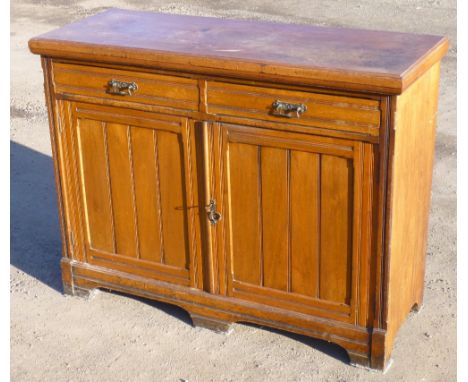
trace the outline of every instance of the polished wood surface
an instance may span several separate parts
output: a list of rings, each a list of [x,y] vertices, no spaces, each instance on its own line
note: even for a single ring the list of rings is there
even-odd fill
[[[380,117],[380,103],[378,99],[370,99],[315,93],[311,93],[250,86],[229,84],[209,81],[207,85],[207,114],[241,116],[247,118],[275,121],[282,120],[272,110],[272,104],[277,100],[292,103],[304,104],[307,108],[300,118],[294,115],[286,122],[293,124],[320,127],[324,129],[330,129],[355,132],[375,136],[379,136]]]
[[[408,34],[404,33],[321,27],[263,22],[161,14],[115,9],[111,9],[30,40],[29,47],[36,53],[48,56],[73,58],[100,61],[182,68],[190,64],[190,70],[228,71],[232,75],[239,73],[261,74],[272,79],[277,76],[298,77],[320,85],[354,88],[369,91],[374,90],[399,93],[413,81],[420,68],[438,61],[447,49],[447,40],[438,36]]]
[[[278,133],[246,126],[217,125],[223,138],[219,147],[224,168],[225,203],[220,212],[230,217],[224,220],[227,236],[226,255],[227,261],[226,270],[228,295],[278,306],[286,306],[290,309],[305,312],[315,311],[317,315],[327,316],[327,311],[353,323],[356,318],[350,305],[356,304],[358,296],[352,296],[352,286],[359,282],[351,279],[359,274],[351,271],[353,257],[359,257],[359,244],[354,250],[351,242],[360,240],[355,235],[361,222],[362,208],[353,209],[355,201],[361,205],[362,192],[367,192],[361,183],[361,161],[372,159],[362,155],[363,146],[354,142],[289,133]]]
[[[389,221],[390,238],[389,249],[388,302],[388,330],[393,336],[401,325],[411,309],[420,309],[423,301],[425,260],[429,212],[430,206],[436,120],[440,67],[437,63],[420,78],[401,96],[396,100],[394,120],[392,175],[392,183],[390,191],[391,215]],[[391,340],[386,344],[389,355],[392,344]]]
[[[186,208],[194,204],[193,190],[188,189],[193,184],[192,175],[186,169],[192,166],[190,162],[193,155],[189,143],[193,132],[186,119],[139,112],[130,113],[126,110],[73,103],[69,105],[72,112],[69,120],[63,122],[64,128],[70,135],[76,151],[72,157],[80,186],[77,191],[83,204],[77,207],[76,215],[82,211],[87,262],[129,271],[135,267],[153,277],[161,277],[166,280],[195,286],[194,260],[197,255],[190,244],[191,234],[194,229],[193,209]]]
[[[81,65],[73,65],[61,63],[53,63],[53,80],[56,93],[65,96],[69,94],[113,100],[120,100],[122,96],[107,93],[108,81],[115,79],[122,81],[135,82],[138,86],[138,91],[125,101],[141,104],[157,105],[177,109],[197,110],[199,97],[197,80],[180,77],[130,71]]]
[[[351,362],[382,370],[387,366],[395,336],[411,308],[421,307],[424,284],[424,273],[440,60],[448,45],[441,37],[178,16],[111,10],[31,40],[31,51],[42,54],[63,243],[62,276],[65,292],[81,296],[95,288],[104,288],[176,304],[189,312],[194,324],[225,332],[232,322],[251,322],[331,341],[347,349]],[[287,113],[278,113],[277,102],[281,102]]]

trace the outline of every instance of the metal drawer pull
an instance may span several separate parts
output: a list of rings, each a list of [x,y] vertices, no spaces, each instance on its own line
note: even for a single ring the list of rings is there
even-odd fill
[[[124,82],[113,79],[108,82],[108,86],[107,93],[115,95],[123,95],[121,96],[127,95],[131,96],[135,92],[137,91],[138,87],[138,85],[134,82]]]
[[[221,219],[222,217],[220,213],[216,211],[217,207],[216,206],[216,201],[212,199],[211,199],[209,205],[205,207],[207,208],[206,209],[209,221],[210,221],[213,225],[218,223]]]
[[[304,104],[296,104],[284,102],[277,100],[272,103],[272,114],[278,116],[290,118],[295,117],[300,118],[303,113],[307,111],[307,106]],[[296,113],[294,114],[291,113]]]

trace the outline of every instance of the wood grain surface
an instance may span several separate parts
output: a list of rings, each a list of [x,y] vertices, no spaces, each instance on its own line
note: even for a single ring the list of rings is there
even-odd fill
[[[173,15],[115,9],[111,9],[68,25],[30,40],[29,45],[33,52],[47,56],[148,65],[164,67],[176,66],[180,69],[185,67],[210,69],[214,72],[224,70],[232,74],[241,73],[260,74],[268,77],[283,75],[290,77],[306,78],[318,84],[339,87],[352,87],[375,91],[385,89],[390,92],[399,93],[413,81],[421,69],[438,61],[447,49],[448,44],[445,38],[437,36],[366,30],[333,28],[265,22]]]
[[[189,311],[194,324],[225,331],[231,322],[244,321],[279,328],[335,342],[346,349],[352,362],[382,370],[387,366],[396,333],[412,307],[422,305],[422,299],[440,61],[448,46],[445,37],[170,15],[112,9],[30,40],[31,51],[42,54],[64,245],[62,264],[64,292],[79,295],[94,288],[106,288],[176,304]],[[138,84],[136,91],[119,95],[108,91],[111,79]],[[304,112],[278,116],[274,106],[279,100],[293,108],[304,107]]]

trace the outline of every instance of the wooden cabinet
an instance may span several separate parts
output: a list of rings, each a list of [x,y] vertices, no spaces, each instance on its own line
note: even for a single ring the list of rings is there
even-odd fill
[[[172,303],[188,310],[195,324],[223,331],[233,322],[252,322],[332,341],[347,349],[351,362],[383,370],[388,363],[394,337],[409,311],[422,304],[425,251],[430,194],[440,60],[447,49],[447,40],[441,37],[275,24],[111,10],[30,40],[30,50],[42,56],[63,241],[62,273],[65,293],[82,294],[95,288],[105,288]]]

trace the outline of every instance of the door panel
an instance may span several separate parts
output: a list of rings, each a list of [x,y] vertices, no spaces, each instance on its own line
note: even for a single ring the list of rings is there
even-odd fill
[[[288,291],[288,276],[287,272],[288,264],[288,226],[289,222],[288,199],[288,168],[289,152],[281,148],[263,147],[259,147],[260,153],[261,181],[260,180],[261,194],[261,208],[259,211],[262,217],[262,276],[263,286],[274,289]]]
[[[86,225],[89,242],[91,246],[111,253],[115,252],[113,234],[113,220],[111,204],[111,198],[108,171],[104,129],[102,122],[93,120],[81,120],[79,126],[79,146],[81,154],[81,168],[83,176],[83,188],[87,190],[85,200],[86,206],[85,210],[87,217],[87,225]]]
[[[138,238],[138,234],[136,224],[136,208],[134,194],[134,184],[132,164],[132,151],[130,150],[131,132],[134,128],[127,125],[111,123],[103,123],[104,146],[100,149],[106,151],[107,145],[107,161],[109,169],[109,181],[113,219],[113,240],[115,244],[114,253],[135,258],[139,257]],[[88,198],[89,193],[85,187],[84,191],[85,197]],[[78,132],[80,132],[80,125],[81,119],[78,119]],[[83,173],[83,177],[86,178],[86,173]]]
[[[183,186],[185,182],[182,169],[184,165],[184,161],[182,149],[182,136],[169,132],[161,131],[157,133],[157,152],[159,165],[160,181],[159,191],[162,207],[163,233],[162,231],[164,245],[163,263],[180,268],[186,268],[188,258],[180,255],[188,253],[187,215],[187,211],[185,191]]]
[[[296,150],[291,152],[290,178],[291,240],[291,253],[302,253],[302,256],[292,256],[291,261],[291,292],[315,298],[319,296],[320,236],[320,155]]]
[[[361,182],[363,161],[371,159],[362,155],[364,143],[232,125],[218,124],[214,126],[221,138],[219,157],[224,167],[224,178],[225,202],[220,212],[226,217],[219,228],[225,233],[225,253],[217,255],[225,258],[226,269],[219,270],[227,275],[219,280],[226,280],[226,295],[275,306],[352,322],[355,318],[359,269],[352,270],[353,261],[358,262],[360,254],[360,227],[362,220],[371,218],[367,208],[371,208],[370,201],[365,201],[366,213],[362,211],[362,194],[369,191]]]
[[[201,282],[198,250],[199,234],[196,203],[196,177],[192,172],[195,167],[191,147],[194,136],[193,127],[186,119],[155,114],[93,105],[72,104],[69,129],[76,142],[76,171],[79,175],[80,185],[77,191],[83,207],[83,224],[86,233],[84,245],[88,262],[136,274],[196,287]]]
[[[353,165],[352,160],[328,155],[321,155],[321,162],[320,202],[321,220],[321,229],[320,244],[321,248],[320,267],[320,280],[319,295],[321,299],[345,303],[349,303],[350,299],[351,275],[352,233],[353,177]]]
[[[244,145],[238,144],[230,147],[229,154],[231,166],[228,175],[230,179],[230,184],[242,184],[242,190],[233,190],[234,195],[231,195],[230,202],[231,207],[229,211],[232,219],[237,224],[231,225],[231,242],[232,249],[236,254],[236,260],[232,265],[234,274],[241,280],[249,284],[258,285],[261,283],[261,276],[262,272],[260,255],[262,251],[262,235],[261,230],[262,226],[259,213],[260,205],[260,169],[258,165],[259,148],[253,145]]]
[[[153,130],[136,128],[131,131],[135,189],[135,197],[138,227],[139,229],[139,244],[140,258],[146,260],[151,261],[162,262],[162,256],[164,252],[164,248],[162,230],[162,220],[160,192],[160,165],[157,158],[157,133]]]

